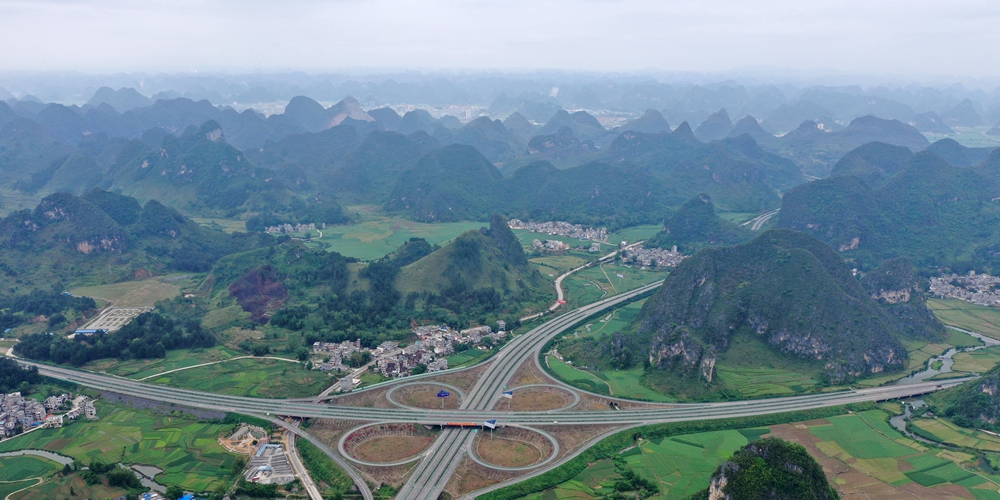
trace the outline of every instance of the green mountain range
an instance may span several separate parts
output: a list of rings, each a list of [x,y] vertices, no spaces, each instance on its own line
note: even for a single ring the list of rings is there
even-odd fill
[[[826,242],[863,266],[871,266],[885,259],[902,256],[910,257],[918,267],[937,266],[996,266],[1000,234],[997,230],[1000,187],[996,171],[989,160],[973,167],[953,166],[932,152],[911,153],[904,148],[882,144],[868,144],[849,153],[833,168],[833,176],[790,189],[784,196],[778,226],[808,233]]]
[[[730,245],[745,242],[753,236],[750,231],[717,216],[711,198],[706,194],[700,194],[685,203],[673,214],[664,221],[664,229],[643,245],[647,247],[657,247],[667,249],[677,245],[679,251],[689,254],[705,246]]]
[[[46,288],[53,283],[101,283],[145,277],[170,271],[207,271],[220,257],[232,253],[273,244],[274,238],[260,234],[229,234],[208,230],[156,201],[149,201],[143,206],[133,198],[99,190],[93,190],[79,197],[66,193],[57,193],[44,198],[34,210],[17,211],[0,220],[0,271],[0,280],[6,288]]]

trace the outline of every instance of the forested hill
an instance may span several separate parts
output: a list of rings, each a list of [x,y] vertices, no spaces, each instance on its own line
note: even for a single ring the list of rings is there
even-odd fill
[[[870,267],[887,258],[903,256],[911,258],[917,267],[997,267],[1000,261],[1000,178],[988,160],[972,167],[954,166],[932,152],[912,153],[906,149],[882,144],[869,144],[849,153],[834,167],[833,176],[796,187],[784,195],[778,226],[808,233],[826,242],[864,267]]]
[[[633,334],[614,335],[595,348],[595,357],[623,367],[649,362],[648,380],[654,385],[683,379],[692,393],[699,393],[698,387],[717,385],[715,369],[717,358],[742,336],[759,340],[780,357],[804,359],[821,368],[829,381],[837,383],[854,378],[903,369],[908,355],[902,339],[936,339],[943,335],[943,328],[926,309],[912,271],[898,281],[881,280],[876,287],[882,300],[872,300],[873,294],[827,245],[805,234],[784,230],[771,230],[747,243],[730,247],[704,249],[678,265],[655,295],[647,300],[632,326]],[[910,306],[906,312],[895,310],[902,302]],[[898,269],[906,270],[904,261]]]
[[[989,430],[995,432],[1000,430],[1000,366],[995,366],[979,379],[969,381],[959,386],[936,394],[930,399],[935,412],[948,416],[956,423],[962,426]]]
[[[691,496],[691,500],[836,500],[840,498],[835,489],[830,485],[822,468],[803,446],[772,437],[752,442],[740,449],[712,474],[710,488]]]
[[[103,280],[112,281],[173,270],[186,271],[206,271],[223,255],[274,243],[274,238],[264,235],[239,233],[231,235],[206,229],[156,201],[149,201],[143,207],[133,198],[99,190],[93,190],[79,197],[64,192],[45,197],[35,209],[15,212],[0,220],[0,268],[4,271],[0,277],[5,287],[46,288],[53,282],[60,281],[69,284],[86,280]]]
[[[502,318],[512,325],[525,314],[541,310],[554,300],[551,284],[529,265],[520,245],[502,217],[494,215],[489,228],[467,232],[442,247],[431,246],[425,240],[413,238],[385,258],[366,264],[333,252],[306,249],[301,242],[292,240],[273,246],[225,256],[216,263],[202,285],[197,298],[178,299],[185,311],[203,314],[213,307],[237,305],[250,314],[249,320],[302,332],[315,338],[336,341],[359,338],[367,345],[409,332],[413,321],[445,323],[458,326],[485,325]]]
[[[703,193],[686,202],[674,213],[664,221],[664,229],[644,244],[648,247],[656,247],[668,249],[676,245],[682,253],[691,253],[705,246],[737,244],[748,240],[753,236],[751,232],[716,215],[714,205],[709,195]]]

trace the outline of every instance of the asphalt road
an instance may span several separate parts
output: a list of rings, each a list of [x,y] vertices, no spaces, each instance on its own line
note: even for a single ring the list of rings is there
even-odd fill
[[[656,282],[558,316],[510,342],[496,355],[463,402],[462,407],[456,410],[396,409],[349,407],[304,400],[261,399],[200,392],[18,360],[22,363],[37,366],[43,375],[75,382],[84,386],[182,406],[269,416],[277,415],[307,418],[327,418],[368,421],[440,424],[451,421],[480,422],[496,418],[501,424],[544,425],[617,424],[624,426],[668,422],[742,417],[832,406],[859,402],[888,400],[917,395],[956,385],[969,379],[959,379],[901,386],[888,386],[861,390],[746,401],[716,403],[662,404],[640,410],[511,412],[491,410],[519,367],[532,356],[537,357],[546,342],[593,315],[640,295],[654,291],[662,282]],[[473,442],[474,431],[466,429],[450,429],[443,431],[396,496],[400,499],[425,499],[436,500]],[[358,472],[338,453],[301,429],[295,428],[293,432],[315,444],[349,473],[366,499],[371,500],[371,491]],[[388,385],[411,383],[419,377],[407,377]]]

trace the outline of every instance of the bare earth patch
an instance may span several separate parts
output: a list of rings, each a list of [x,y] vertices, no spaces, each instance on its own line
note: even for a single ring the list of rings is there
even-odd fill
[[[419,408],[436,409],[456,409],[459,407],[461,400],[457,394],[452,394],[445,398],[438,398],[437,395],[441,390],[448,390],[440,386],[430,385],[417,385],[400,389],[393,394],[393,399],[405,405]]]
[[[389,389],[383,389],[349,393],[345,395],[335,397],[331,401],[340,405],[356,407],[383,408],[396,408],[396,406],[389,402],[384,396]]]
[[[470,391],[489,364],[487,363],[477,367],[453,373],[450,373],[434,377],[431,377],[427,380],[432,380],[449,384],[453,386],[457,387],[466,392]]]
[[[524,389],[515,389],[514,396],[511,400],[501,399],[497,404],[494,409],[499,410],[522,411],[537,411],[552,410],[562,408],[573,402],[573,396],[564,390],[554,388],[542,387],[532,387]]]
[[[308,432],[314,435],[328,445],[336,449],[338,441],[344,432],[363,424],[361,421],[355,421],[332,419],[313,419],[310,426],[308,428]]]
[[[526,472],[501,471],[484,467],[474,462],[466,455],[450,479],[444,490],[454,498],[458,498],[464,495],[519,476]]]
[[[530,358],[525,360],[512,377],[513,386],[520,386],[534,384],[552,384],[556,383],[553,379],[546,374],[540,371],[535,365],[534,361]]]
[[[389,463],[412,457],[427,449],[433,441],[432,436],[384,436],[367,440],[353,447],[351,451],[353,456],[366,461],[378,463]]]
[[[531,444],[518,441],[499,438],[491,439],[487,438],[479,440],[478,447],[478,454],[484,460],[492,464],[507,467],[520,467],[529,465],[541,460],[541,451]]]
[[[480,432],[473,445],[479,458],[491,464],[503,467],[524,467],[542,461],[552,453],[552,444],[542,435],[527,429],[512,427],[504,427],[493,432],[491,436],[490,432]]]

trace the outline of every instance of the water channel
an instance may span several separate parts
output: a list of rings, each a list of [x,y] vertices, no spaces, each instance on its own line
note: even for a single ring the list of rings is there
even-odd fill
[[[913,384],[927,381],[938,375],[951,372],[954,365],[954,355],[960,352],[968,352],[1000,345],[1000,341],[978,333],[950,326],[945,327],[966,334],[979,340],[983,345],[948,349],[944,354],[930,358],[927,362],[924,370],[914,373],[895,382],[895,385],[902,385]],[[909,399],[902,401],[904,414],[892,417],[889,421],[890,425],[911,439],[926,443],[940,446],[942,444],[925,439],[910,432],[906,428],[906,423],[912,416],[911,409],[917,409],[927,405],[922,399]],[[937,360],[942,363],[939,369],[931,368]]]

